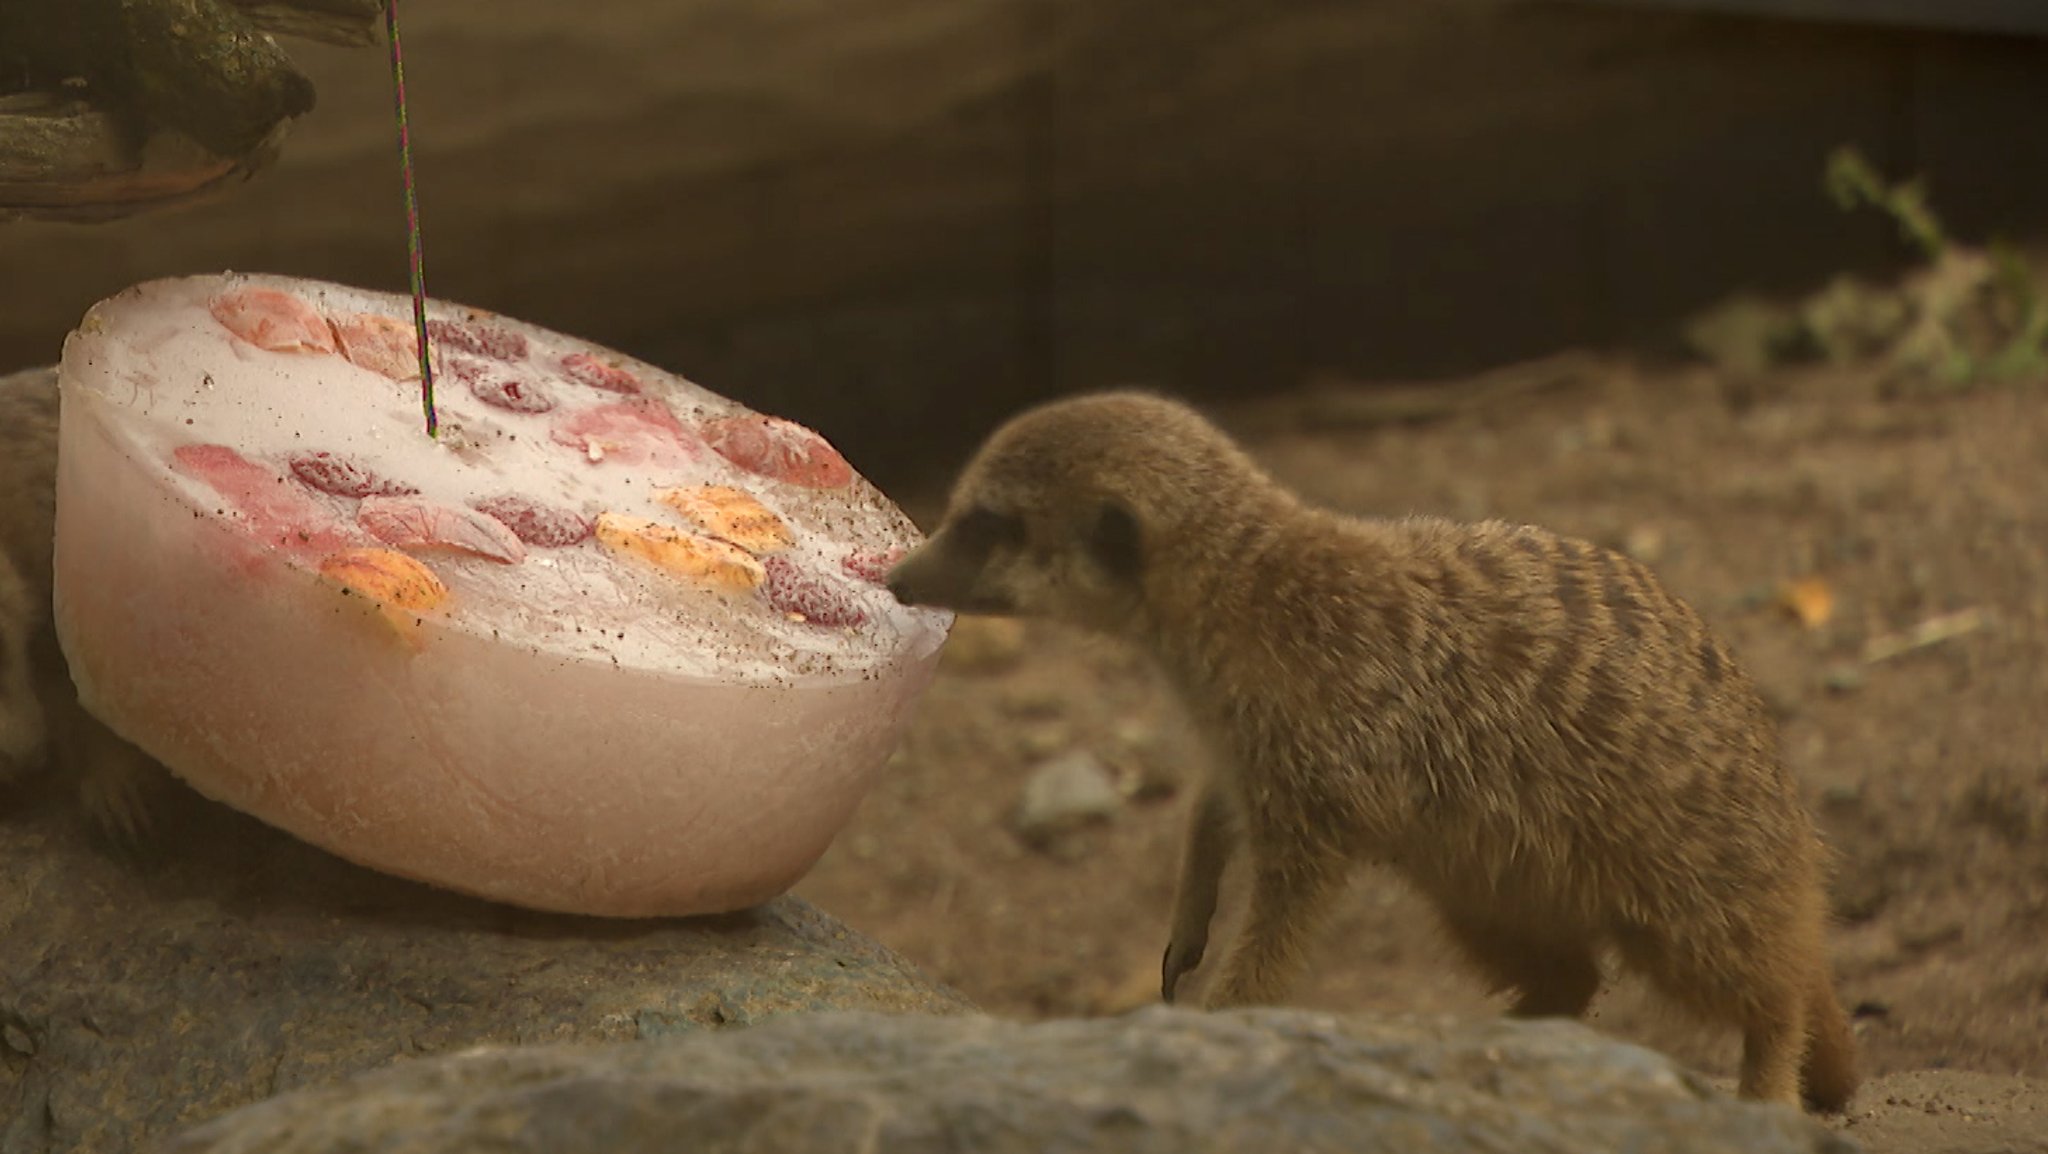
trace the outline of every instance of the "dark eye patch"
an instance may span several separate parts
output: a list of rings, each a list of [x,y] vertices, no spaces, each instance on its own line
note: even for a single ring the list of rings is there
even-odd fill
[[[1121,504],[1110,502],[1103,505],[1089,534],[1088,546],[1097,563],[1113,576],[1132,581],[1140,576],[1143,564],[1143,553],[1140,529],[1135,515]]]
[[[974,506],[956,519],[950,530],[963,547],[980,551],[1000,546],[1013,546],[1022,544],[1025,538],[1023,519],[1014,515],[1000,513],[982,506]]]

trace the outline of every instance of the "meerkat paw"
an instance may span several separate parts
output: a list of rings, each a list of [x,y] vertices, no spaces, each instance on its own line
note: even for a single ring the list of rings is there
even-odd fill
[[[107,732],[92,742],[91,755],[81,759],[75,768],[78,797],[87,816],[103,836],[122,848],[133,849],[145,843],[154,831],[153,813],[165,780],[164,771],[143,752]]]
[[[1161,986],[1162,1000],[1170,1005],[1176,1001],[1178,984],[1183,977],[1197,968],[1203,959],[1206,948],[1206,936],[1190,940],[1177,939],[1170,941],[1163,954],[1161,968]]]
[[[41,712],[32,696],[23,698],[10,696],[0,701],[0,784],[13,781],[41,764],[46,757],[46,730]]]

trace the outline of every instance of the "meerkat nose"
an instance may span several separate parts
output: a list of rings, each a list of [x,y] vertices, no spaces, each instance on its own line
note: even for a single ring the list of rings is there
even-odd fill
[[[898,602],[906,606],[914,606],[919,602],[908,580],[900,568],[887,575],[885,586]]]

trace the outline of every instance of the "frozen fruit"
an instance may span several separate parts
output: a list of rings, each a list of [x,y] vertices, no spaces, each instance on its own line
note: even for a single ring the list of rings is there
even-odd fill
[[[565,547],[577,544],[591,536],[593,528],[590,520],[569,510],[547,505],[516,494],[502,494],[472,502],[472,507],[506,525],[524,544],[542,547]]]
[[[841,566],[850,575],[874,585],[885,585],[888,573],[906,554],[906,550],[898,547],[884,550],[855,551],[842,558]]]
[[[463,322],[432,318],[425,323],[432,343],[443,348],[503,361],[524,360],[528,354],[527,338],[519,333],[480,322]]]
[[[498,408],[529,414],[549,412],[557,406],[554,399],[536,383],[524,380],[506,371],[485,369],[465,377],[471,393],[479,400]]]
[[[672,575],[723,591],[744,592],[758,587],[764,578],[762,563],[732,544],[645,519],[607,512],[599,514],[595,527],[595,538],[608,549],[649,562]]]
[[[763,592],[770,605],[780,612],[792,615],[814,625],[836,627],[859,625],[865,621],[866,615],[843,591],[835,589],[821,578],[805,572],[785,556],[773,556],[765,559]]]
[[[325,509],[287,482],[279,472],[248,459],[230,447],[217,444],[187,444],[172,451],[172,466],[178,472],[204,481],[251,525],[251,535],[268,544],[296,551],[305,550],[330,551],[353,542],[337,528]]]
[[[607,362],[587,353],[577,352],[562,358],[561,367],[565,375],[584,385],[604,391],[631,395],[641,393],[642,385],[638,377],[626,369]]]
[[[403,548],[444,549],[472,554],[514,565],[525,558],[525,549],[514,531],[497,519],[479,511],[412,497],[372,497],[365,498],[358,510],[357,521],[369,533],[385,543]]]
[[[744,470],[769,478],[811,488],[840,488],[850,483],[854,474],[850,464],[819,434],[794,422],[757,414],[714,419],[704,425],[703,440],[722,456]]]
[[[325,451],[294,453],[287,461],[294,478],[316,490],[335,496],[357,499],[373,495],[396,496],[416,494],[418,490],[411,486],[383,478],[350,458]]]
[[[654,497],[694,522],[706,532],[757,554],[767,553],[790,547],[794,536],[785,522],[751,495],[727,486],[702,485],[658,490]]]
[[[210,314],[234,335],[255,346],[269,351],[332,353],[336,351],[333,333],[324,317],[310,305],[296,296],[270,288],[247,287],[224,291],[209,301]]]
[[[652,398],[643,398],[583,409],[558,420],[551,432],[553,441],[579,451],[590,463],[609,462],[634,465],[672,465],[690,462],[699,455],[694,441],[664,403]]]
[[[321,558],[318,568],[322,576],[340,587],[345,594],[367,597],[402,638],[415,648],[421,646],[417,630],[422,615],[439,608],[450,598],[448,588],[434,572],[418,560],[398,551],[375,548],[353,548]]]
[[[352,363],[395,380],[417,380],[420,376],[416,329],[413,324],[380,314],[366,313],[349,313],[331,317],[329,323],[341,354]]]

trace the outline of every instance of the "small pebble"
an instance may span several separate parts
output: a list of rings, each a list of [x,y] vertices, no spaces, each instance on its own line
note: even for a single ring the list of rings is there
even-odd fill
[[[1041,763],[1029,776],[1012,819],[1012,828],[1022,840],[1036,848],[1049,849],[1065,835],[1081,828],[1105,822],[1120,809],[1124,801],[1106,767],[1092,752],[1078,751]]]

